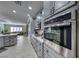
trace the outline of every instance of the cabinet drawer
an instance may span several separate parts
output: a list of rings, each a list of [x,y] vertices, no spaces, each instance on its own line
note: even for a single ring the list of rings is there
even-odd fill
[[[42,49],[43,46],[41,45],[42,46],[38,45],[38,48],[41,49]]]
[[[4,39],[4,42],[9,42],[9,39]]]
[[[8,37],[4,37],[4,42],[9,42],[10,38]]]
[[[13,45],[17,43],[17,41],[10,41],[10,45]]]
[[[53,51],[49,50],[51,49],[45,46],[44,48],[44,52],[48,55],[51,56],[55,56],[56,58],[55,53],[53,53]]]
[[[47,46],[44,45],[44,53],[46,53],[52,57],[58,58],[62,58],[64,57],[60,55],[52,49]]]
[[[15,37],[14,39],[10,39],[10,42],[17,41],[17,39]]]
[[[3,37],[0,37],[0,48],[4,47],[4,42]]]
[[[7,36],[5,37],[3,38],[5,39],[9,39],[11,37]]]
[[[42,56],[42,52],[38,51],[37,52],[37,56],[43,57]]]
[[[49,58],[55,58],[57,57],[48,50],[47,50],[45,51],[44,52],[44,56],[47,55],[45,56],[49,56]]]
[[[10,45],[14,45],[15,43],[16,42],[11,42]]]
[[[44,46],[44,53],[52,57],[53,56],[54,58],[55,56],[56,58],[55,53],[53,53],[53,50],[52,50],[46,46]]]
[[[9,46],[10,44],[11,43],[8,42],[4,43],[4,46]]]

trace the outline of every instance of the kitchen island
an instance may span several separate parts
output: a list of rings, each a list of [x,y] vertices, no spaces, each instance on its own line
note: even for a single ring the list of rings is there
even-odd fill
[[[12,33],[10,34],[0,34],[0,48],[8,46],[12,46],[16,44],[17,42],[17,37],[18,33]]]

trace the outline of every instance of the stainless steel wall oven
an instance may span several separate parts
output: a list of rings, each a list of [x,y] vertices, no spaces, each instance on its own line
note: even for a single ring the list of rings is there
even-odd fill
[[[51,32],[47,32],[45,31],[44,36],[47,39],[59,45],[63,46],[63,47],[66,47],[66,48],[71,49],[71,24],[70,25],[64,25],[64,26],[55,26],[55,27],[51,27]],[[46,30],[46,29],[45,30]]]
[[[59,54],[60,53],[66,57],[76,57],[76,20],[75,15],[76,17],[76,12],[74,11],[68,11],[68,12],[57,15],[46,20],[45,19],[44,26],[44,38],[49,41],[56,44],[53,46],[53,48],[56,48],[56,49],[56,51],[59,46],[60,48],[58,50]],[[61,48],[63,52],[60,51]],[[55,47],[55,46],[56,45],[57,47]]]

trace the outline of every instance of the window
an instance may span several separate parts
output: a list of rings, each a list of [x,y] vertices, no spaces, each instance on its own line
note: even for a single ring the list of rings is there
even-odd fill
[[[16,32],[17,28],[15,26],[14,28],[14,32]]]
[[[22,31],[22,27],[11,27],[10,31],[13,32],[21,32]]]
[[[22,27],[20,27],[20,31],[22,31]]]
[[[15,31],[14,30],[13,26],[12,28],[11,26],[11,32]]]
[[[19,27],[17,27],[16,31],[19,32]]]

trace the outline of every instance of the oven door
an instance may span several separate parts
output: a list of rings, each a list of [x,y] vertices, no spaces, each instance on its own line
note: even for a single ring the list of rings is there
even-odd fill
[[[51,30],[49,32],[48,28],[45,28],[44,37],[45,38],[55,43],[56,44],[57,44],[64,47],[68,49],[71,49],[71,25],[67,25],[63,26],[57,26],[51,27]]]
[[[51,43],[54,50],[65,57],[76,57],[76,38],[75,40],[76,36],[76,27],[75,29],[76,26],[74,21],[73,23],[69,25],[61,26],[51,27],[51,32],[52,34],[54,31],[55,35],[51,35],[56,37],[53,37],[53,39],[52,43]]]
[[[71,50],[71,25],[67,25],[65,26],[61,26],[51,27],[51,32],[52,38],[51,39],[53,40],[51,41],[59,45]]]

